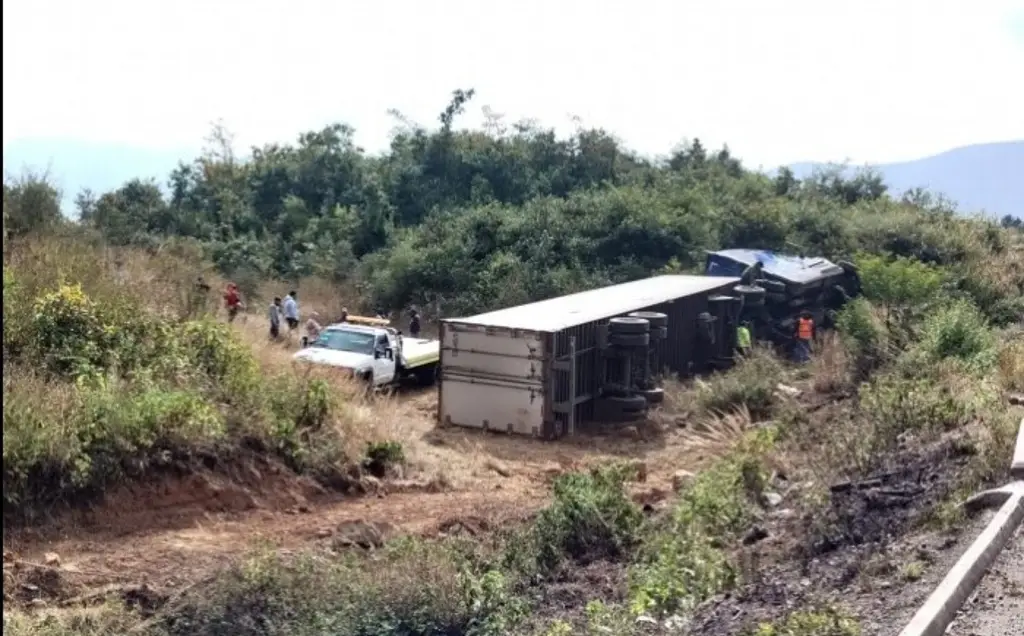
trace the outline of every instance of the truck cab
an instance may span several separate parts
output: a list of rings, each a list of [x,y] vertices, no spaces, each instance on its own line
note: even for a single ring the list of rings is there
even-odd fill
[[[789,338],[796,316],[805,311],[810,312],[818,325],[830,325],[833,313],[844,305],[846,301],[860,294],[860,281],[855,267],[850,263],[842,261],[835,263],[825,258],[797,256],[756,249],[729,249],[706,253],[705,275],[741,277],[748,268],[760,262],[761,271],[756,281],[736,287],[737,294],[744,297],[743,321],[754,323],[756,333],[773,340]]]
[[[435,380],[440,348],[438,341],[403,337],[399,331],[391,327],[344,322],[327,326],[320,334],[318,338],[293,356],[294,360],[312,364],[344,369],[373,387],[381,387],[397,384],[406,378],[413,377],[422,384],[427,384]]]

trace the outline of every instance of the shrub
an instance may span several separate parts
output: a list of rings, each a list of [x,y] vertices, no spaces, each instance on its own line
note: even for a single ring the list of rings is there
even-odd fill
[[[702,601],[735,583],[737,574],[725,551],[727,542],[745,528],[753,514],[752,504],[756,504],[763,493],[767,479],[762,463],[762,458],[775,442],[774,429],[762,429],[748,435],[741,446],[731,454],[700,474],[682,494],[670,518],[649,536],[637,561],[630,569],[630,593],[632,609],[635,613],[652,612],[663,614],[690,610]]]
[[[363,465],[371,474],[381,477],[385,475],[391,468],[404,464],[405,460],[404,450],[400,442],[394,441],[368,442]]]
[[[933,363],[946,359],[956,359],[970,369],[977,371],[984,371],[990,369],[996,360],[995,336],[986,319],[974,305],[967,301],[958,301],[932,314],[926,319],[918,348],[924,363]]]
[[[117,383],[101,383],[96,387],[80,386],[48,387],[42,398],[36,393],[44,386],[39,378],[23,373],[8,380],[5,372],[4,427],[4,497],[6,506],[42,505],[70,498],[79,493],[91,493],[123,477],[141,475],[154,461],[165,465],[171,456],[212,444],[224,437],[224,422],[217,409],[195,392],[166,390],[155,387],[124,387]]]
[[[838,313],[836,325],[842,341],[853,357],[854,371],[858,378],[862,378],[882,364],[889,358],[890,347],[889,332],[883,320],[879,318],[870,302],[864,298],[856,298],[850,302]]]
[[[38,299],[33,309],[32,320],[32,338],[47,368],[57,374],[74,376],[90,375],[104,368],[109,359],[112,342],[111,331],[104,322],[95,303],[85,295],[79,284],[62,285],[56,290]]]
[[[857,621],[845,612],[835,608],[829,607],[819,610],[793,612],[784,619],[775,623],[763,623],[750,636],[860,636],[861,630]]]
[[[697,401],[702,411],[719,414],[728,413],[740,408],[746,408],[755,420],[769,417],[775,404],[776,385],[782,371],[782,365],[769,351],[758,350],[739,362],[737,366],[727,372],[715,375],[708,382],[699,382],[697,386]]]
[[[637,543],[643,519],[642,512],[625,491],[624,485],[629,473],[625,466],[614,466],[595,470],[589,473],[571,473],[559,476],[553,484],[554,501],[539,514],[532,528],[532,538],[535,548],[536,564],[542,572],[554,569],[566,558],[581,562],[604,558],[619,558],[627,554]]]
[[[352,554],[333,559],[309,554],[293,560],[271,554],[260,554],[223,575],[213,586],[170,609],[163,626],[172,635],[204,636],[217,634],[301,636],[329,633],[339,636],[376,636],[380,634],[499,636],[507,633],[522,615],[520,604],[509,595],[507,579],[495,570],[476,570],[467,555],[455,545],[403,540],[385,547],[371,558]]]

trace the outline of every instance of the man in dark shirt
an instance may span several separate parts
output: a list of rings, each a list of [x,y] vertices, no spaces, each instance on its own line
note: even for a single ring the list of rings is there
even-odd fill
[[[412,310],[411,313],[409,329],[410,335],[415,338],[418,338],[420,333],[421,327],[419,314],[416,310]]]

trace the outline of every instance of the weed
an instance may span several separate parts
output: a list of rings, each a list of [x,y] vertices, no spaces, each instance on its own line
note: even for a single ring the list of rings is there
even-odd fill
[[[706,382],[699,382],[696,391],[697,402],[704,412],[715,414],[727,413],[741,407],[745,408],[756,421],[769,417],[775,404],[775,395],[776,385],[782,374],[782,365],[769,351],[759,350],[746,357],[734,368],[727,372],[715,376]]]
[[[766,480],[761,459],[774,442],[774,430],[763,429],[749,435],[744,444],[730,455],[699,475],[682,494],[670,517],[649,535],[637,560],[630,572],[630,592],[632,609],[636,613],[653,612],[663,614],[689,611],[698,603],[735,583],[738,573],[724,550],[725,544],[746,526],[763,491]]]
[[[776,623],[760,625],[750,636],[860,636],[861,630],[858,622],[843,611],[833,608],[827,608],[819,610],[793,612],[783,620]]]
[[[453,544],[429,544],[409,539],[390,544],[372,558],[355,555],[332,558],[309,555],[290,560],[271,554],[260,554],[222,576],[213,587],[170,610],[164,625],[170,635],[200,636],[218,634],[310,635],[328,633],[344,636],[375,636],[379,634],[464,634],[476,636],[499,636],[516,624],[523,614],[521,604],[510,595],[507,578],[496,570],[476,570],[467,555]]]
[[[553,484],[554,501],[538,515],[532,527],[531,536],[535,550],[536,565],[542,573],[551,571],[567,558],[582,562],[605,558],[619,558],[629,553],[639,540],[639,532],[643,522],[642,512],[629,498],[623,487],[629,473],[625,467],[615,466],[597,469],[589,473],[571,473],[559,476]]]

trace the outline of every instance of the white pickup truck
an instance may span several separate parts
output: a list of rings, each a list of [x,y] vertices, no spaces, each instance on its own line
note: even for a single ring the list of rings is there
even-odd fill
[[[293,356],[294,360],[348,370],[374,388],[380,388],[396,385],[407,379],[412,379],[424,386],[432,384],[436,379],[440,356],[440,341],[402,336],[396,329],[390,327],[355,324],[346,322],[328,326],[321,332],[318,338]]]

